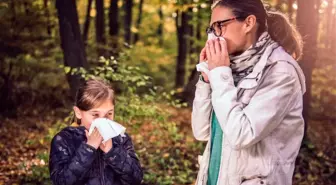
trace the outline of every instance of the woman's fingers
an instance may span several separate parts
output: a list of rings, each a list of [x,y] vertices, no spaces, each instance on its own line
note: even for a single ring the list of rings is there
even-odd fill
[[[218,54],[216,55],[221,54],[222,51],[220,50],[222,50],[221,47],[220,43],[219,42],[219,38],[218,38],[214,40],[214,48],[216,54]]]
[[[215,45],[214,40],[209,40],[208,42],[209,46],[210,54],[211,52],[211,57],[213,57],[216,53],[215,49]]]
[[[205,47],[201,50],[200,57],[200,62],[207,60],[206,49],[206,47]]]
[[[228,51],[227,50],[227,44],[225,40],[220,40],[219,42],[221,49],[221,53],[226,53],[226,55]]]
[[[206,48],[205,46],[206,50],[206,52],[208,61],[210,61],[208,60],[212,58],[212,53],[210,51],[210,45],[208,41],[206,44]]]

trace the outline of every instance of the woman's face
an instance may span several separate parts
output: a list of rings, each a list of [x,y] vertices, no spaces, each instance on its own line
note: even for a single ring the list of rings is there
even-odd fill
[[[80,110],[79,108],[75,106],[74,109],[77,119],[81,119],[81,126],[84,126],[88,131],[93,121],[93,120],[99,118],[106,118],[112,120],[114,119],[114,105],[113,105],[111,100],[107,99],[109,100],[106,100],[101,104],[87,111]]]
[[[241,22],[237,20],[231,20],[218,25],[221,25],[221,33],[222,31],[221,37],[224,37],[227,43],[227,47],[228,51],[229,54],[233,54],[244,50],[247,40],[245,25],[244,26],[245,22]],[[214,22],[227,20],[237,17],[231,12],[233,11],[229,8],[224,7],[220,6],[217,6],[212,10],[210,26],[212,26]]]

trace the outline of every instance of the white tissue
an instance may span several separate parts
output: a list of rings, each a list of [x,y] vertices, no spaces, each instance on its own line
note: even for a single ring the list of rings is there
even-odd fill
[[[96,127],[103,138],[103,143],[107,141],[107,140],[115,137],[119,135],[125,136],[124,135],[126,128],[114,121],[104,118],[96,118],[92,123],[89,130],[89,134],[90,136],[93,131]]]
[[[209,34],[208,35],[208,39],[206,40],[211,40],[219,38],[221,40],[226,40],[222,37],[218,37],[212,33],[211,33]]]
[[[209,72],[208,66],[208,63],[205,61],[201,62],[200,63],[196,65],[196,68],[198,72],[204,72],[207,76]]]
[[[204,61],[200,62],[200,63],[196,65],[196,68],[198,72],[204,72],[207,76],[209,72],[208,66],[208,62],[207,61]],[[219,38],[221,40],[226,40],[222,37],[218,37],[216,36],[212,33],[208,34],[208,39],[206,40],[211,40]]]

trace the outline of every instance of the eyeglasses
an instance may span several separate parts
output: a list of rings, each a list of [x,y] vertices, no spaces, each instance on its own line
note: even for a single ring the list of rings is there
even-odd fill
[[[225,23],[235,20],[243,18],[244,17],[236,17],[232,18],[224,20],[214,22],[211,26],[206,29],[206,33],[208,34],[212,33],[216,36],[218,37],[223,35],[221,34],[225,34],[226,30],[226,25],[228,24],[224,25],[224,23]],[[223,28],[225,29],[222,29]]]

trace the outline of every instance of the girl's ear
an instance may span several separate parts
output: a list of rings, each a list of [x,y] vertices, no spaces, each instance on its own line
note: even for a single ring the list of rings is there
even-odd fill
[[[81,119],[82,117],[80,109],[76,106],[73,107],[73,108],[75,115],[77,119]]]

